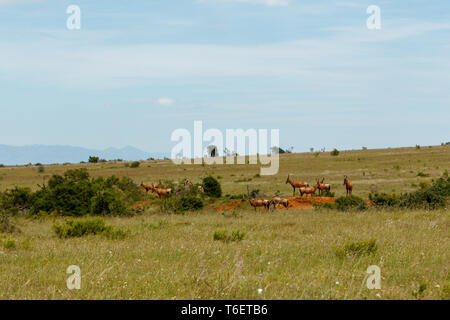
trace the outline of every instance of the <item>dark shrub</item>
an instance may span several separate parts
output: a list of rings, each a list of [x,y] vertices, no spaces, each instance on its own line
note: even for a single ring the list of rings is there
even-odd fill
[[[190,195],[183,197],[180,200],[179,198],[180,208],[183,211],[193,210],[197,210],[202,209],[204,205],[202,200],[195,196]]]
[[[111,228],[110,226],[106,226],[105,220],[97,217],[97,218],[79,220],[75,220],[71,219],[66,220],[65,224],[59,224],[57,223],[52,226],[56,234],[59,238],[80,237],[86,235],[91,235],[100,234]]]
[[[338,156],[340,152],[335,148],[333,151],[332,150],[330,154],[333,156]]]
[[[18,212],[18,210],[22,210],[31,208],[32,202],[32,193],[29,188],[19,187],[16,186],[14,189],[8,190],[0,194],[0,209],[6,210],[10,210],[16,208]]]
[[[394,194],[390,195],[385,193],[377,193],[373,194],[369,194],[369,198],[372,202],[373,205],[377,207],[390,207],[399,205],[401,202],[401,196],[398,196]]]
[[[401,203],[400,206],[404,207],[413,208],[437,209],[446,207],[446,198],[443,196],[435,192],[434,193],[431,188],[424,190],[420,190],[406,195],[404,199]]]
[[[205,178],[204,177],[203,182],[204,192],[207,196],[215,198],[220,198],[222,194],[221,186],[219,182],[214,177],[210,176]]]
[[[446,207],[447,199],[450,195],[450,178],[444,175],[432,184],[431,186],[427,185],[422,185],[421,189],[414,192],[400,195],[378,194],[379,193],[368,195],[374,206],[379,207],[391,207],[417,209],[421,208],[426,209],[436,209]]]
[[[367,203],[361,198],[357,196],[352,195],[350,196],[343,196],[336,199],[335,204],[336,208],[341,211],[360,210],[366,210],[368,207]]]
[[[140,166],[140,162],[139,161],[135,161],[130,164],[130,168],[138,168]]]
[[[176,197],[172,197],[161,200],[160,205],[160,211],[167,213],[182,213],[188,211],[192,211],[202,209],[204,205],[202,199],[194,195],[185,195],[187,196]]]
[[[98,163],[99,161],[99,157],[95,156],[90,156],[88,160],[89,163]]]
[[[120,191],[116,190],[111,190],[107,189],[107,190],[98,191],[96,195],[92,199],[91,214],[96,215],[112,215],[110,214],[118,215],[122,215],[131,214],[131,211],[126,207],[121,199]]]
[[[129,213],[129,206],[142,198],[142,194],[139,188],[130,178],[126,177],[119,178],[114,176],[106,178],[101,177],[90,180],[86,169],[68,170],[63,176],[55,175],[50,178],[48,184],[33,194],[31,213],[33,215],[39,215],[40,211],[67,216],[82,216],[90,213],[102,215],[109,214],[116,214],[120,215]]]

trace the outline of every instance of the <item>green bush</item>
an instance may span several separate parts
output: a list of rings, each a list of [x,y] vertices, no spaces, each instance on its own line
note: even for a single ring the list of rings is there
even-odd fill
[[[245,233],[238,230],[234,231],[233,230],[230,238],[230,241],[242,241],[244,239],[245,235]]]
[[[238,230],[234,231],[233,231],[231,235],[229,235],[228,230],[216,230],[213,235],[213,239],[218,241],[229,242],[238,242],[243,240],[245,236],[245,233]]]
[[[374,206],[379,207],[388,207],[397,206],[400,204],[401,200],[401,196],[398,196],[394,194],[390,195],[385,193],[377,193],[373,194],[369,194],[369,198]]]
[[[447,205],[447,200],[450,195],[450,178],[444,174],[441,178],[433,182],[432,186],[426,185],[422,185],[420,189],[414,192],[398,195],[393,194],[391,195],[384,193],[380,193],[370,194],[369,197],[375,207],[391,207],[415,209],[436,209],[443,208]]]
[[[109,214],[124,215],[131,214],[131,211],[126,207],[124,203],[121,199],[120,191],[116,189],[117,190],[111,189],[103,190],[98,191],[96,195],[92,199],[91,214],[96,215],[111,215]]]
[[[209,176],[205,178],[204,178],[202,184],[204,188],[204,192],[207,196],[215,198],[220,198],[222,194],[221,186],[219,182],[214,177],[210,176]]]
[[[378,250],[377,249],[376,239],[369,239],[371,240],[366,240],[345,244],[344,246],[336,248],[335,251],[336,255],[340,257],[351,256],[356,256],[369,255],[374,253]]]
[[[332,150],[330,154],[333,156],[338,156],[340,152],[336,149],[336,148]]]
[[[194,195],[185,195],[187,196],[175,197],[171,197],[160,200],[160,211],[166,213],[183,213],[187,211],[192,211],[199,210],[203,208],[204,204],[202,199]]]
[[[86,169],[68,170],[63,176],[57,175],[53,175],[49,180],[48,185],[43,187],[32,195],[31,216],[39,215],[40,211],[66,216],[81,216],[89,214],[99,215],[114,214],[121,215],[131,213],[128,209],[130,205],[142,199],[143,195],[139,187],[129,177],[124,177],[120,178],[113,176],[106,178],[101,177],[94,179],[90,179]]]
[[[336,199],[335,204],[336,208],[341,211],[359,210],[358,211],[366,210],[368,207],[367,203],[361,198],[357,196],[352,195],[350,196],[343,196]]]
[[[32,193],[30,189],[16,186],[14,189],[8,190],[0,194],[0,209],[7,210],[14,209],[12,208],[17,208],[16,213],[19,210],[23,210],[31,208],[32,203]],[[13,210],[9,212],[15,212]]]
[[[88,160],[89,163],[98,163],[99,161],[99,157],[95,156],[90,156]]]
[[[122,238],[127,234],[120,229],[116,229],[111,226],[106,225],[105,220],[99,217],[94,217],[96,218],[78,220],[70,219],[66,220],[65,224],[61,224],[55,223],[53,226],[54,231],[59,238],[79,237],[89,235],[96,235],[101,234],[114,239]]]
[[[140,162],[139,161],[135,161],[130,164],[130,168],[138,168],[140,166]]]
[[[204,205],[202,200],[195,196],[190,195],[180,198],[179,200],[181,211],[196,210],[202,209]]]

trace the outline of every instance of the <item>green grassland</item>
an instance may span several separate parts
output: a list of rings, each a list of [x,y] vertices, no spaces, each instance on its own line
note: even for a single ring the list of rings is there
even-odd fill
[[[419,210],[370,210],[363,212],[341,212],[333,210],[283,210],[267,212],[260,209],[255,213],[246,202],[227,214],[218,212],[215,208],[227,200],[219,199],[199,211],[178,215],[159,212],[155,196],[148,195],[151,206],[141,213],[130,217],[105,217],[106,223],[125,231],[126,237],[113,239],[100,235],[63,239],[57,237],[52,228],[55,222],[62,223],[65,219],[58,217],[35,219],[13,216],[10,221],[20,229],[20,233],[0,233],[0,299],[450,299],[450,212],[448,208],[433,211]],[[259,168],[255,165],[188,165],[176,166],[170,161],[143,161],[138,168],[126,167],[124,162],[44,166],[44,172],[39,172],[37,166],[0,167],[0,191],[20,185],[35,189],[53,174],[60,174],[69,169],[86,167],[92,177],[113,175],[130,177],[138,184],[187,178],[196,183],[209,174],[219,178],[224,194],[246,194],[246,186],[262,190],[268,197],[278,191],[287,196],[292,196],[292,188],[285,183],[288,174],[294,174],[293,178],[314,183],[316,179],[324,177],[338,197],[344,194],[343,176],[347,174],[354,184],[354,193],[366,199],[370,191],[405,192],[416,190],[421,183],[429,183],[450,169],[450,146],[344,151],[333,157],[329,153],[281,154],[279,174],[272,176],[258,176]],[[381,290],[369,290],[366,286],[366,268],[374,264],[381,268]],[[83,281],[80,290],[69,290],[66,286],[68,265],[79,265]],[[221,230],[245,232],[243,241],[214,241],[214,233]],[[350,248],[376,239],[376,248],[358,251]]]

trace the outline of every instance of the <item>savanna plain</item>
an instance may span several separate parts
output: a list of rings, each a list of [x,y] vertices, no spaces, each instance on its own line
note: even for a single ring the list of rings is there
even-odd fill
[[[128,177],[138,185],[170,180],[176,183],[188,178],[193,183],[201,183],[203,178],[212,176],[221,184],[221,198],[205,198],[203,208],[179,213],[168,213],[161,209],[161,201],[152,193],[141,189],[142,200],[137,203],[138,210],[132,215],[106,215],[102,217],[108,225],[123,231],[123,236],[113,238],[94,234],[77,237],[57,237],[54,225],[64,223],[67,218],[56,215],[32,217],[19,213],[8,217],[8,223],[15,226],[16,232],[0,232],[0,299],[322,299],[450,299],[450,215],[449,206],[436,209],[374,208],[346,211],[334,210],[326,207],[278,209],[252,208],[243,196],[247,195],[247,186],[269,200],[275,194],[292,198],[292,187],[285,182],[289,173],[293,179],[307,181],[312,185],[324,177],[336,197],[345,196],[344,175],[348,176],[354,185],[353,194],[368,201],[370,193],[382,192],[398,194],[412,192],[431,184],[450,170],[450,146],[342,151],[335,157],[330,152],[289,154],[281,154],[279,174],[261,177],[258,165],[175,165],[169,160],[144,160],[134,167],[122,161],[112,161],[96,163],[14,166],[0,167],[0,188],[1,192],[17,187],[26,187],[35,192],[55,174],[61,175],[70,169],[86,168],[91,177]],[[81,271],[81,289],[69,291],[66,281],[69,276],[66,272],[69,265],[78,265]],[[366,269],[373,264],[381,269],[381,289],[368,289]],[[233,202],[237,204],[227,210],[223,209]]]

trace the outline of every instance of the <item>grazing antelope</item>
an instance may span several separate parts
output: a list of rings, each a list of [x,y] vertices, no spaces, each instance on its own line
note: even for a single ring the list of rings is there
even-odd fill
[[[344,177],[344,184],[346,187],[346,189],[347,195],[352,194],[353,186],[352,182],[349,180],[348,179],[346,175]]]
[[[306,194],[306,197],[308,194],[312,197],[315,193],[318,188],[318,185],[313,186],[303,187],[299,189],[300,191],[300,195],[303,196],[303,194]],[[319,183],[318,181],[317,183]]]
[[[275,210],[276,206],[280,204],[281,204],[286,208],[288,208],[289,204],[289,203],[288,199],[282,198],[278,196],[274,196],[271,200],[269,204],[269,208],[272,204],[273,206],[273,210]]]
[[[147,194],[149,192],[147,191],[152,191],[154,187],[153,183],[152,185],[147,185],[142,183],[144,182],[141,182],[140,186],[144,188]]]
[[[256,213],[256,208],[259,207],[264,207],[268,210],[270,205],[270,201],[266,199],[260,199],[250,198],[250,195],[248,185],[247,187],[248,195],[248,199],[251,206],[254,207]]]
[[[307,182],[303,181],[294,181],[290,179],[290,174],[289,174],[286,181],[286,185],[288,183],[290,183],[293,188],[293,196],[295,196],[295,189],[298,188],[307,187],[310,185]]]
[[[170,188],[160,188],[154,187],[152,190],[152,192],[157,194],[160,199],[164,198],[170,195],[172,191],[172,189]]]
[[[253,208],[254,207],[256,213],[256,208],[259,207],[265,207],[268,211],[270,204],[269,200],[265,199],[249,199],[250,204]]]
[[[325,191],[329,193],[331,189],[331,188],[330,184],[326,183],[324,183],[324,179],[326,178],[323,178],[321,182],[318,182],[319,195],[321,195],[323,190],[324,191]]]

